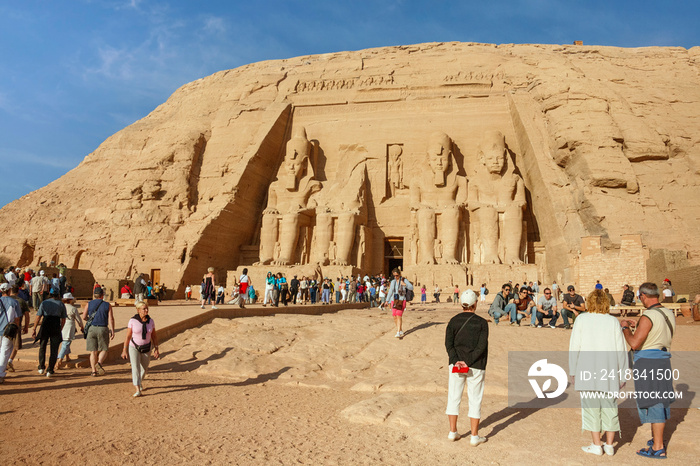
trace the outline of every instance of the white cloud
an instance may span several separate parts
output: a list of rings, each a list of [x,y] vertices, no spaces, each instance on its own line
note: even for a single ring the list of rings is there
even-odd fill
[[[215,16],[208,16],[204,18],[204,32],[211,34],[224,34],[227,30],[225,22],[223,18]]]

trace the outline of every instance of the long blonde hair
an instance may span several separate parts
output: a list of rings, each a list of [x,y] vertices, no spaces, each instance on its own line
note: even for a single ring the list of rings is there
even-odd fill
[[[604,291],[597,289],[590,293],[588,297],[586,306],[588,312],[592,313],[603,314],[609,314],[610,310],[610,303],[609,299]]]

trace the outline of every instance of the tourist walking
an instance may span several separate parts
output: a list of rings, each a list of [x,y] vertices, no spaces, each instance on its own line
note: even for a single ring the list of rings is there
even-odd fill
[[[202,288],[201,293],[201,309],[205,309],[205,301],[210,301],[208,302],[214,301],[216,305],[215,277],[214,268],[210,266],[207,270],[207,274],[203,276]],[[217,309],[215,304],[214,306],[213,304],[212,309]]]
[[[397,329],[396,338],[403,338],[404,334],[402,327],[402,317],[407,305],[406,296],[406,290],[413,290],[413,286],[408,280],[401,276],[401,272],[400,269],[396,268],[392,272],[393,278],[389,286],[388,293],[388,301],[390,301],[390,306],[392,310],[392,315]]]
[[[62,342],[55,369],[59,369],[63,362],[71,361],[69,355],[71,352],[70,347],[72,342],[75,338],[76,329],[78,325],[83,332],[84,330],[84,326],[78,310],[74,305],[75,299],[71,293],[65,293],[63,296],[62,301],[66,309],[66,320],[62,330]]]
[[[46,377],[53,375],[62,338],[61,330],[66,321],[67,315],[66,307],[62,302],[58,300],[59,288],[51,288],[48,299],[43,301],[40,306],[36,316],[32,337],[40,342],[38,371],[41,376],[46,370]],[[48,367],[46,364],[46,348],[48,343],[50,346],[50,353]]]
[[[102,365],[106,358],[109,347],[109,341],[115,338],[115,327],[113,310],[111,304],[103,300],[104,294],[102,288],[99,287],[94,289],[93,294],[94,299],[84,305],[83,309],[82,318],[88,331],[86,337],[86,349],[90,354],[91,376],[103,375],[105,371]]]
[[[9,296],[11,287],[7,282],[0,284],[0,383],[4,382],[6,375],[6,370],[13,350],[15,337],[19,330],[21,310],[17,301]],[[6,331],[11,324],[10,331]]]
[[[122,359],[129,359],[131,366],[133,384],[136,388],[136,392],[132,396],[137,397],[142,396],[143,390],[143,380],[147,371],[150,361],[150,355],[152,350],[154,359],[159,359],[158,341],[154,321],[148,314],[148,306],[145,302],[140,302],[135,305],[137,312],[129,321],[127,327],[127,332],[122,353]]]
[[[569,374],[576,390],[580,395],[582,411],[582,429],[591,432],[592,443],[581,448],[585,452],[600,456],[604,453],[610,456],[614,454],[613,440],[616,432],[620,432],[617,401],[613,394],[621,389],[625,382],[618,377],[582,377],[582,374],[598,374],[602,371],[606,374],[625,374],[628,368],[626,344],[618,320],[609,314],[610,307],[609,300],[604,291],[596,289],[587,297],[588,311],[578,316],[570,339],[569,356]],[[601,439],[601,432],[605,432],[605,443]]]
[[[245,308],[244,304],[247,294],[247,289],[250,283],[250,279],[248,275],[248,269],[244,268],[241,275],[239,279],[239,291],[238,302],[240,308]]]
[[[486,438],[478,435],[484,389],[484,383],[488,354],[488,322],[483,318],[475,314],[477,303],[477,297],[475,291],[467,290],[462,293],[460,300],[462,307],[462,312],[452,317],[446,328],[445,344],[449,359],[448,378],[448,398],[446,412],[448,418],[450,431],[447,439],[454,441],[461,437],[457,429],[457,423],[462,396],[466,383],[469,406],[468,417],[470,418],[471,430],[470,445],[475,446],[485,442]]]

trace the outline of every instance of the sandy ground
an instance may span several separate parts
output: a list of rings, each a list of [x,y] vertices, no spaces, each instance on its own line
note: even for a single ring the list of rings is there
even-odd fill
[[[187,331],[162,344],[162,359],[152,362],[143,397],[134,399],[128,363],[106,365],[107,376],[91,378],[88,369],[66,369],[50,379],[38,376],[33,362],[21,361],[0,388],[0,415],[5,432],[0,443],[2,464],[64,464],[81,462],[115,464],[482,464],[582,464],[586,463],[643,464],[649,461],[634,454],[650,437],[648,427],[641,427],[635,409],[619,409],[623,433],[614,457],[592,457],[579,449],[590,442],[589,434],[580,432],[580,410],[564,408],[524,409],[507,407],[508,350],[567,350],[570,331],[490,324],[489,355],[480,434],[489,440],[475,449],[465,440],[447,442],[448,427],[445,412],[447,359],[444,344],[445,325],[458,308],[449,304],[410,307],[405,314],[404,340],[395,339],[392,317],[374,310],[348,310],[320,316],[285,315],[215,320],[210,324]],[[697,464],[697,433],[700,409],[673,408],[665,437],[670,440],[667,464]],[[673,350],[699,350],[698,326],[679,316]],[[466,392],[458,431],[468,428]]]

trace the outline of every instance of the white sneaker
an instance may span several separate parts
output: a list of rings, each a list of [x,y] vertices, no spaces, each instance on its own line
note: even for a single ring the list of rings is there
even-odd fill
[[[399,332],[401,338],[402,337],[404,336],[404,332],[402,331]]]
[[[472,435],[470,441],[471,446],[473,446],[475,447],[482,443],[486,442],[487,439],[485,437],[477,436]]]
[[[212,309],[218,309],[218,307],[214,306],[212,306]]]
[[[449,432],[448,436],[448,440],[455,441],[460,439],[461,437],[461,435],[459,433],[455,432]]]
[[[397,332],[395,336],[395,338],[400,338],[401,336],[401,332]]]
[[[53,374],[50,372],[46,372],[46,377],[51,377]]]
[[[609,456],[613,456],[614,454],[614,449],[613,445],[611,445],[604,443],[603,446],[604,453]]]
[[[38,372],[39,375],[43,375],[44,374],[44,370],[43,369],[39,369]]]
[[[584,452],[600,456],[604,455],[603,454],[603,447],[598,445],[593,444],[589,444],[591,445],[581,447]]]
[[[202,304],[201,309],[205,309],[205,305],[204,307]]]

